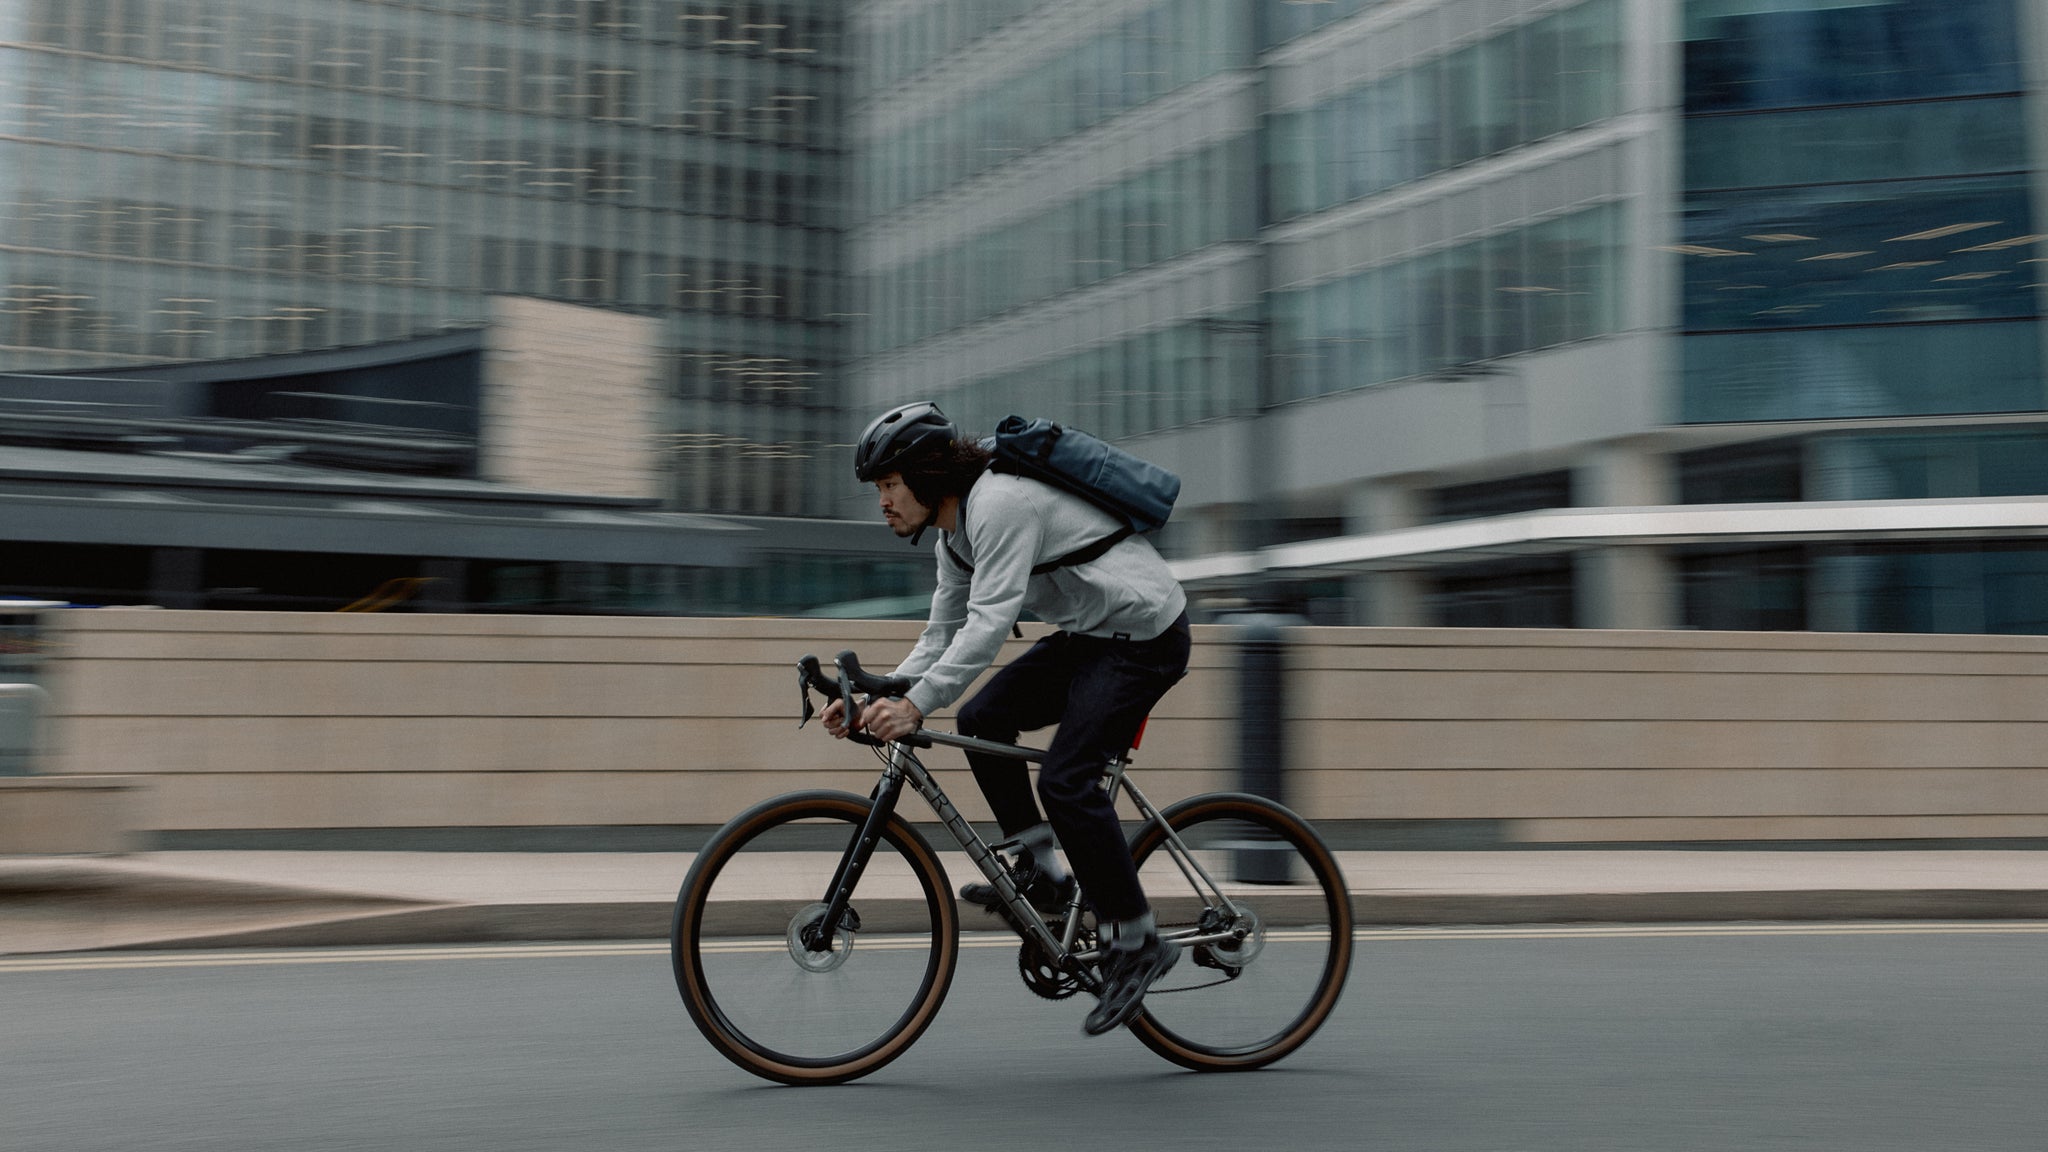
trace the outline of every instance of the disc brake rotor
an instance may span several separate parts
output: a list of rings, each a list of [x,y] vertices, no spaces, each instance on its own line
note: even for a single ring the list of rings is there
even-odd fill
[[[1220,941],[1204,946],[1220,965],[1241,969],[1251,964],[1261,953],[1265,944],[1265,927],[1257,914],[1247,908],[1240,908],[1238,916],[1231,926],[1232,930],[1245,932],[1241,939]]]
[[[809,972],[822,973],[835,970],[845,963],[854,945],[854,935],[848,926],[852,913],[841,920],[832,951],[811,952],[802,940],[805,930],[820,922],[828,907],[825,903],[814,903],[799,910],[791,920],[786,935],[788,951],[798,966]]]

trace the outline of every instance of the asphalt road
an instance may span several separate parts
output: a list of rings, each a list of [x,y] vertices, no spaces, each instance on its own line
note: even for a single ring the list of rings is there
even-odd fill
[[[1121,1033],[1092,1041],[1079,1035],[1080,1000],[1047,1005],[1018,985],[1009,949],[969,948],[945,1011],[913,1052],[871,1078],[838,1089],[788,1089],[752,1079],[711,1052],[680,1009],[664,951],[647,944],[206,954],[136,954],[0,960],[0,1148],[9,1152],[351,1150],[534,1152],[831,1149],[1453,1149],[1480,1152],[1816,1149],[1966,1152],[2048,1147],[2048,925],[1421,931],[1365,934],[1344,1003],[1312,1045],[1272,1070],[1225,1076],[1180,1072]]]

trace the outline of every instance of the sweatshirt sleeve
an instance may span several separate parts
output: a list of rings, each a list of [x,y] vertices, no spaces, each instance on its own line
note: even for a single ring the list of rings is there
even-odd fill
[[[954,636],[968,617],[969,574],[949,556],[942,539],[934,548],[937,568],[937,583],[927,624],[913,649],[890,675],[919,679],[943,655]]]
[[[926,717],[954,702],[978,676],[992,664],[1022,612],[1026,589],[1043,534],[1042,515],[1027,506],[986,508],[988,514],[977,518],[973,538],[976,564],[961,598],[964,616],[934,660],[919,671],[918,683],[906,695]],[[945,577],[949,560],[941,559],[941,588],[934,598],[932,621],[918,647],[923,648],[939,623],[943,603],[949,603]]]

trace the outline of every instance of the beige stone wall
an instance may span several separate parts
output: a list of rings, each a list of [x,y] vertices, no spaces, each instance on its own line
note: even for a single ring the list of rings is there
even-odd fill
[[[2048,835],[2048,722],[2040,703],[2048,684],[2048,639],[2029,637],[1676,632],[1381,629],[1305,629],[1295,705],[1305,738],[1297,760],[1301,807],[1320,814],[1402,819],[1486,818],[1512,821],[1516,837],[1532,841],[1823,838]]]
[[[517,296],[493,298],[484,370],[483,421],[483,469],[487,479],[526,488],[633,497],[660,497],[658,463],[650,432],[659,426],[659,322],[648,318]]]
[[[49,771],[70,773],[134,772],[152,780],[151,827],[185,829],[718,823],[759,799],[797,788],[828,787],[867,792],[877,769],[867,748],[830,740],[816,723],[798,732],[795,660],[853,648],[884,670],[909,649],[920,626],[906,623],[743,620],[250,613],[100,610],[53,615]],[[1223,726],[1198,718],[1217,711],[1216,673],[1206,668],[1174,692],[1146,741],[1149,788],[1170,797],[1218,785],[1222,766],[1209,755]],[[981,819],[986,812],[958,753],[938,750],[929,759],[964,812]]]
[[[139,806],[146,788],[144,782],[120,778],[79,776],[0,778],[0,855],[116,854],[135,848],[133,832],[147,822]]]
[[[887,622],[102,611],[55,614],[50,767],[61,773],[140,775],[152,781],[151,827],[182,829],[718,823],[757,799],[802,786],[867,790],[875,774],[867,750],[795,728],[795,658],[853,648],[884,669],[911,645],[917,625]],[[1320,819],[1499,819],[1530,841],[2048,835],[2048,639],[2019,637],[1305,628],[1295,649],[1293,804]],[[1191,676],[1167,698],[1138,758],[1137,779],[1159,800],[1230,785],[1236,763],[1232,659],[1224,629],[1201,628]],[[985,814],[957,752],[932,753],[949,791],[972,817]]]

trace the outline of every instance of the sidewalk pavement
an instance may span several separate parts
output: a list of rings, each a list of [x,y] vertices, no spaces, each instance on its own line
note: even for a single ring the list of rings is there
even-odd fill
[[[110,949],[335,946],[535,940],[660,938],[667,935],[674,898],[693,856],[680,853],[503,853],[330,851],[186,851],[111,857],[0,857],[0,954]],[[2048,918],[2048,851],[1927,849],[1762,851],[1615,850],[1340,852],[1359,924],[1388,925],[1607,922]],[[830,870],[832,859],[820,853],[790,853],[789,868]],[[955,886],[976,875],[963,855],[944,857]],[[962,917],[968,929],[996,923],[972,909]]]

